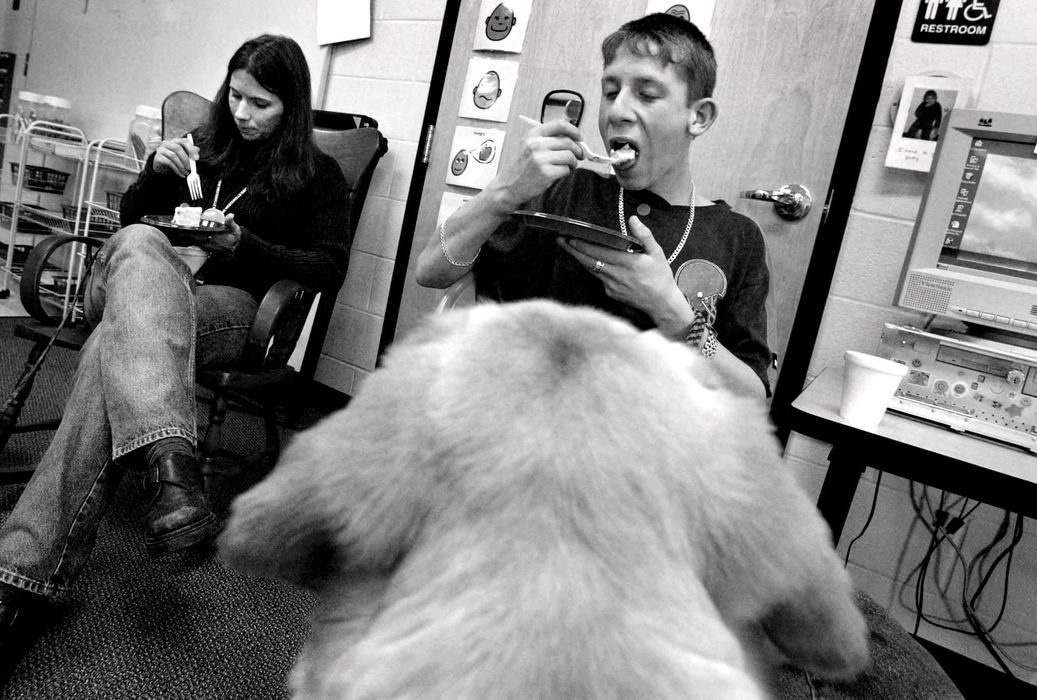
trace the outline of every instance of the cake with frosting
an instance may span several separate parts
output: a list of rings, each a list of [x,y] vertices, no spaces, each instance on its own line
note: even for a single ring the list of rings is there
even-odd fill
[[[174,213],[172,223],[176,225],[191,227],[199,227],[201,223],[202,207],[195,207],[182,205],[176,207]]]

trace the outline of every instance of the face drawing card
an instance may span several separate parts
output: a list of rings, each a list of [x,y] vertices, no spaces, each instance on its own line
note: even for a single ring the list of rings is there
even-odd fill
[[[679,3],[672,0],[647,0],[645,14],[658,13],[669,14],[693,23],[708,39],[710,32],[713,14],[716,2],[715,0],[685,0]]]
[[[516,84],[519,66],[518,62],[486,58],[474,58],[470,60],[465,82],[465,88],[462,92],[459,116],[475,119],[502,122],[507,121]]]
[[[884,164],[889,167],[925,172],[930,170],[941,127],[953,107],[966,107],[971,84],[970,79],[929,76],[910,76],[906,80],[893,126],[893,133]]]
[[[498,129],[484,129],[460,126],[455,128],[455,133],[450,152],[451,156],[445,181],[446,184],[476,189],[483,189],[497,173],[505,132]]]
[[[473,50],[484,50],[517,53],[521,52],[525,34],[529,22],[532,0],[483,0],[480,5],[473,46]]]

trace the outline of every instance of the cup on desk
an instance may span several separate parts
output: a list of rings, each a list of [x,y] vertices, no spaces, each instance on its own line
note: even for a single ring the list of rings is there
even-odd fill
[[[901,380],[907,373],[907,366],[887,359],[855,351],[846,351],[844,355],[844,364],[843,387],[839,413],[843,419],[861,429],[874,430],[880,421]]]

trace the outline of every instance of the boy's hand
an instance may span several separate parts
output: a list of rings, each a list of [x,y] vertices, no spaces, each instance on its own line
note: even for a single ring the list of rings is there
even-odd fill
[[[581,137],[579,130],[566,120],[561,119],[532,127],[525,135],[517,160],[496,178],[493,184],[513,209],[544,192],[553,182],[569,174],[583,155],[583,151],[578,142]]]
[[[589,271],[601,280],[609,297],[648,313],[662,332],[677,332],[691,321],[692,313],[686,299],[676,283],[665,253],[654,238],[651,232],[635,215],[628,220],[628,231],[644,245],[644,253],[630,253],[570,238],[560,238],[558,243]]]

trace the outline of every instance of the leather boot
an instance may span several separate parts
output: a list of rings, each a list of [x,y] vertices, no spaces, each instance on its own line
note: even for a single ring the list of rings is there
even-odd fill
[[[211,510],[204,495],[200,470],[196,461],[192,456],[175,453],[165,455],[149,466],[146,478],[145,489],[149,501],[145,521],[146,532],[145,545],[149,554],[157,556],[180,550],[212,537],[220,531],[221,524]]]
[[[0,689],[4,685],[20,659],[33,643],[49,619],[47,601],[43,596],[31,593],[7,584],[0,583]]]

